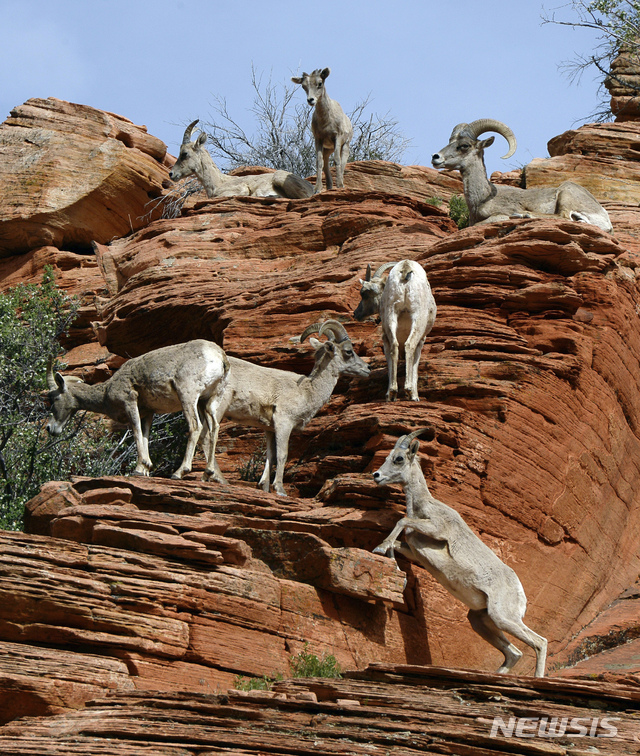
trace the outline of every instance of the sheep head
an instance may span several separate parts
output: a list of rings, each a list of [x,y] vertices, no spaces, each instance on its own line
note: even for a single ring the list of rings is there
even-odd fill
[[[337,320],[330,319],[321,323],[316,323],[309,326],[301,333],[300,341],[302,342],[313,333],[327,336],[327,340],[323,342],[318,339],[310,338],[310,342],[316,351],[314,369],[309,377],[313,379],[318,373],[330,364],[341,375],[368,377],[370,373],[370,368],[354,351],[353,346],[343,325]]]
[[[170,177],[174,182],[195,174],[201,165],[201,150],[207,139],[206,132],[201,132],[196,140],[191,141],[192,132],[199,121],[197,118],[185,130],[178,158],[169,172]]]
[[[508,151],[501,159],[506,159],[512,156],[516,149],[517,143],[512,130],[503,123],[493,119],[481,119],[468,123],[458,124],[453,130],[448,145],[432,156],[432,164],[434,168],[456,170],[464,173],[470,164],[479,160],[484,164],[483,157],[484,150],[494,142],[495,136],[480,141],[479,135],[492,131],[498,133],[507,140],[509,147]]]
[[[418,436],[429,433],[429,440],[435,439],[435,429],[431,426],[427,427],[418,429],[406,435],[401,436],[396,442],[393,449],[389,454],[381,467],[373,473],[373,478],[378,485],[391,485],[396,483],[405,484],[409,482],[410,469],[416,457],[419,446]]]
[[[361,284],[361,291],[360,289],[361,300],[354,312],[354,318],[359,321],[363,320],[367,317],[379,313],[380,309],[380,300],[386,281],[382,276],[384,272],[393,267],[397,263],[385,263],[377,269],[372,276],[370,263],[367,268],[365,279],[359,279]]]
[[[307,95],[307,101],[310,106],[315,106],[318,100],[322,95],[324,91],[324,83],[330,72],[330,68],[315,69],[311,74],[304,72],[301,77],[291,77],[293,83],[300,84]]]

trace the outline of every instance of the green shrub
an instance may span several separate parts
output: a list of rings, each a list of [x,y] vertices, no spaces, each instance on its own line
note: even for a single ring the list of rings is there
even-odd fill
[[[466,202],[463,196],[457,195],[453,195],[449,202],[449,215],[456,223],[459,229],[466,228],[469,224],[469,210]]]
[[[289,660],[293,678],[312,677],[341,678],[341,668],[333,655],[324,655],[320,660],[315,654],[308,652],[308,644],[305,644],[305,649]]]

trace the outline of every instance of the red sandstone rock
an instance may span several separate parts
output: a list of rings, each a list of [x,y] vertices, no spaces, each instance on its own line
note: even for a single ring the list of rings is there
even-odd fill
[[[88,107],[50,98],[30,100],[14,109],[9,117],[0,127],[0,177],[3,187],[3,201],[0,213],[0,256],[13,255],[45,246],[87,247],[93,240],[104,243],[149,223],[149,201],[161,194],[167,170],[162,164],[166,151],[164,143],[124,118]]]

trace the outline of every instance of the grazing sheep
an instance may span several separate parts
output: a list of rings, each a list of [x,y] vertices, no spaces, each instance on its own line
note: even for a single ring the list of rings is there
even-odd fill
[[[52,413],[46,428],[52,436],[60,435],[67,421],[79,410],[86,410],[102,414],[131,427],[137,448],[137,463],[134,474],[148,476],[152,465],[148,449],[149,435],[154,414],[175,412],[182,409],[189,427],[188,443],[183,462],[171,477],[180,479],[190,471],[197,441],[203,432],[207,469],[205,480],[211,470],[219,427],[217,408],[223,396],[229,369],[229,363],[223,350],[215,343],[200,339],[158,349],[129,360],[107,381],[91,386],[78,379],[54,373],[50,363],[47,372],[48,397]]]
[[[316,147],[316,177],[315,194],[320,193],[323,188],[323,168],[326,179],[327,189],[332,190],[333,184],[329,163],[332,152],[336,168],[336,188],[344,188],[344,171],[349,155],[349,144],[353,136],[353,128],[350,120],[338,102],[330,98],[326,92],[325,81],[331,72],[329,68],[315,70],[310,74],[305,73],[300,77],[291,77],[293,82],[301,85],[307,95],[307,101],[310,106],[315,106],[311,125]]]
[[[509,218],[559,216],[575,221],[593,224],[608,232],[612,232],[612,226],[608,213],[586,188],[571,181],[566,181],[554,188],[535,187],[526,189],[505,185],[495,185],[488,180],[483,155],[484,149],[493,144],[495,137],[479,140],[479,135],[493,130],[509,142],[509,149],[503,159],[510,157],[516,150],[516,141],[512,130],[499,121],[491,119],[480,119],[468,124],[463,122],[455,127],[450,138],[449,144],[432,156],[432,165],[439,169],[459,170],[462,175],[465,199],[469,209],[469,225],[504,220]]]
[[[223,173],[217,167],[210,154],[204,147],[207,137],[203,131],[196,140],[191,142],[191,134],[199,120],[195,120],[185,130],[179,156],[169,173],[173,181],[195,175],[203,186],[208,197],[238,196],[285,197],[294,199],[310,197],[313,193],[313,187],[310,183],[294,174],[281,170],[271,172],[241,176],[230,176]]]
[[[427,430],[434,436],[433,429],[425,428],[400,437],[383,464],[372,476],[378,485],[400,484],[406,493],[407,516],[399,521],[392,531],[374,551],[393,558],[396,551],[422,566],[455,597],[469,607],[468,618],[472,627],[481,637],[503,653],[505,661],[498,670],[499,674],[509,672],[522,655],[521,651],[508,640],[504,633],[509,633],[534,649],[536,654],[535,676],[544,677],[547,645],[546,639],[532,631],[523,622],[526,606],[526,597],[518,576],[470,529],[458,512],[432,496],[423,475],[417,454],[419,443],[416,437]],[[404,543],[395,540],[404,532]]]
[[[361,280],[361,300],[353,315],[358,321],[379,312],[383,333],[383,346],[388,368],[389,380],[386,401],[396,400],[398,392],[397,376],[399,354],[404,351],[406,373],[404,389],[412,401],[419,401],[417,385],[419,361],[426,337],[432,329],[436,316],[436,304],[425,272],[421,265],[411,260],[404,260],[396,264],[388,263],[381,266],[372,277],[370,265],[368,266],[365,280]],[[391,267],[387,280],[382,275]]]

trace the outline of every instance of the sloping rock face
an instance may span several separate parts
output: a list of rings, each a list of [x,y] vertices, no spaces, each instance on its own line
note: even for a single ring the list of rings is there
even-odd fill
[[[82,298],[81,318],[65,343],[70,370],[90,382],[105,380],[128,357],[200,336],[213,339],[234,355],[303,374],[313,367],[312,348],[298,339],[306,325],[330,317],[344,322],[357,351],[373,368],[369,380],[340,380],[330,402],[290,444],[285,498],[257,491],[246,475],[260,465],[262,432],[224,422],[217,455],[229,486],[200,482],[201,459],[187,480],[110,478],[49,483],[28,506],[28,534],[0,533],[0,630],[2,723],[25,715],[41,717],[0,727],[2,753],[87,753],[84,732],[121,739],[112,749],[145,746],[145,753],[195,753],[262,743],[273,719],[290,712],[289,730],[299,732],[339,710],[331,724],[353,742],[373,719],[383,724],[362,744],[443,753],[514,752],[514,740],[490,738],[491,718],[514,710],[582,717],[576,691],[617,714],[633,700],[627,684],[570,680],[569,675],[637,674],[640,452],[638,431],[640,354],[637,227],[630,193],[608,204],[616,231],[612,237],[591,226],[553,219],[515,220],[458,231],[447,214],[446,201],[463,190],[456,176],[376,161],[348,166],[345,189],[297,201],[266,198],[190,199],[178,219],[146,217],[139,227],[102,236],[63,212],[36,219],[49,235],[24,246],[25,233],[6,236],[9,255],[0,261],[0,288],[40,278],[43,265],[52,264],[62,287]],[[398,670],[397,664],[496,669],[502,657],[471,631],[463,608],[421,567],[371,554],[405,510],[400,491],[376,487],[372,477],[402,432],[428,425],[436,427],[435,439],[420,446],[421,465],[433,494],[458,510],[475,531],[518,573],[528,596],[527,624],[550,640],[549,673],[563,680],[524,682],[521,678]],[[425,348],[419,378],[420,402],[384,402],[387,378],[379,323],[352,321],[366,266],[404,258],[416,259],[426,268],[439,309]],[[354,670],[347,682],[278,684],[274,697],[212,696],[233,686],[236,677],[287,674],[289,658],[309,645],[315,654],[334,653],[343,668]],[[40,101],[61,114],[61,144],[71,143],[87,119],[101,138],[124,144],[125,119],[55,101]],[[126,157],[151,162],[148,194],[158,191],[170,161],[142,130],[130,124]],[[521,740],[518,752],[570,753],[601,745],[594,732],[588,742]],[[599,170],[593,140],[579,150],[568,135],[562,149],[588,172]],[[268,724],[239,743],[235,718]],[[172,737],[144,740],[138,725],[157,734],[169,719],[176,725]],[[182,729],[211,711],[217,712],[191,740]],[[290,752],[290,738],[268,741],[270,753]],[[598,175],[604,198],[616,188],[604,168]],[[532,673],[534,654],[526,648],[517,672]],[[376,662],[392,665],[384,672],[355,673]],[[632,736],[627,734],[606,753],[623,753]],[[632,125],[615,137],[631,145],[636,135]],[[425,737],[414,743],[406,733],[419,730]],[[516,698],[496,703],[512,687]],[[169,712],[161,725],[156,710]]]
[[[86,247],[93,241],[107,242],[145,224],[149,215],[159,215],[151,201],[162,195],[162,182],[168,179],[168,172],[163,163],[167,151],[164,143],[124,118],[88,107],[52,99],[31,99],[13,110],[10,117],[0,127],[0,178],[3,188],[3,199],[0,211],[0,256],[9,256],[47,246],[71,248]]]
[[[507,682],[499,676],[433,667],[392,666],[379,664],[341,680],[314,679],[277,682],[272,692],[230,690],[227,695],[124,693],[98,699],[81,711],[42,719],[25,718],[0,729],[0,748],[5,756],[45,756],[95,754],[128,756],[141,753],[161,756],[199,756],[210,753],[275,754],[341,754],[385,756],[390,753],[407,755],[440,754],[475,756],[518,754],[525,756],[587,756],[592,754],[625,755],[637,753],[640,731],[634,711],[640,700],[640,691],[631,685],[510,677]]]

